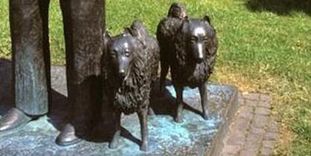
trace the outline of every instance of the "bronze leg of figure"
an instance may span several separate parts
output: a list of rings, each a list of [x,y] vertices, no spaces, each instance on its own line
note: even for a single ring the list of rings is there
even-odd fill
[[[92,112],[94,105],[101,104],[98,97],[101,90],[95,91],[93,89],[100,85],[96,76],[99,76],[100,70],[101,56],[103,52],[103,33],[104,21],[103,17],[104,13],[104,0],[61,0],[62,12],[63,12],[66,46],[66,57],[67,65],[66,63],[68,90],[68,100],[71,107],[69,121],[68,125],[64,127],[61,134],[56,138],[56,143],[64,146],[73,144],[79,141],[78,137],[82,137],[86,135],[93,123],[93,114],[97,113]]]
[[[168,73],[169,67],[169,66],[165,61],[161,61],[161,65],[160,80],[160,92],[163,93],[164,93],[165,85],[166,77]]]
[[[8,111],[8,112],[0,121],[0,131],[5,131],[14,129],[26,124],[34,118],[44,115],[48,112],[49,95],[50,87],[50,73],[49,71],[50,67],[48,32],[48,12],[49,0],[34,0],[30,1],[26,0],[9,0],[9,7],[11,35],[12,42],[13,78],[15,103],[15,107]]]

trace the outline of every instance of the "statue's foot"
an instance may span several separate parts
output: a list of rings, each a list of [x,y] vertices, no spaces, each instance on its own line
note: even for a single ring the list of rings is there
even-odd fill
[[[60,145],[61,146],[66,146],[73,145],[81,141],[81,139],[76,136],[76,134],[74,126],[70,124],[66,124],[66,125],[56,139],[56,144]]]
[[[175,117],[174,120],[176,123],[182,123],[183,121],[182,117],[178,116],[180,117]]]
[[[140,150],[146,152],[148,151],[148,144],[147,143],[143,143],[140,147]]]
[[[28,116],[23,112],[16,108],[13,108],[9,110],[7,114],[0,119],[0,132],[13,130],[22,126],[26,124],[30,121],[32,120],[32,118]]]
[[[208,114],[204,113],[203,112],[203,116],[204,120],[208,120],[209,118]]]

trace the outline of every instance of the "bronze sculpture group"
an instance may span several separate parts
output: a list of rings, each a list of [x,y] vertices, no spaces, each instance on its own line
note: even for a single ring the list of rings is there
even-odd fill
[[[176,102],[178,110],[175,118],[175,122],[182,122],[181,115],[183,107],[182,95],[183,87],[188,86],[192,88],[199,87],[204,120],[208,118],[207,97],[207,91],[206,84],[214,66],[217,48],[216,33],[207,15],[202,19],[196,19],[188,18],[185,8],[181,4],[174,3],[169,10],[168,16],[159,23],[157,31],[157,40],[150,36],[141,22],[136,21],[120,35],[110,37],[104,27],[104,0],[60,0],[63,18],[66,53],[66,70],[68,94],[68,100],[71,107],[68,111],[68,121],[56,140],[57,144],[63,146],[71,145],[80,141],[79,136],[84,134],[92,125],[93,112],[89,111],[91,106],[104,101],[109,103],[113,112],[111,117],[115,123],[114,132],[109,147],[116,148],[121,131],[121,113],[128,114],[136,112],[140,120],[142,141],[141,150],[146,151],[148,146],[147,116],[153,112],[149,105],[151,89],[157,77],[159,63],[161,63],[160,88],[164,91],[164,82],[170,67],[172,80],[177,95]],[[48,105],[51,101],[50,59],[49,48],[48,21],[48,13],[49,1],[31,0],[10,0],[10,22],[11,28],[15,91],[15,107],[10,110],[0,120],[0,133],[16,129],[41,116],[45,115],[48,111]],[[94,86],[102,84],[102,90],[100,95],[94,93]]]

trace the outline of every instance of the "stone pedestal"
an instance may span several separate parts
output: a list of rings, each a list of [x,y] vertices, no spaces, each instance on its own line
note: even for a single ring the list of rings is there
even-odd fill
[[[176,123],[172,120],[176,110],[174,97],[175,97],[174,88],[168,83],[166,93],[162,94],[155,90],[151,104],[156,115],[150,116],[148,121],[149,135],[149,150],[147,153],[139,151],[140,137],[140,127],[136,114],[122,117],[123,136],[117,149],[108,149],[108,139],[100,134],[107,134],[107,128],[99,121],[97,125],[94,125],[94,130],[89,137],[85,137],[81,143],[67,147],[62,147],[58,146],[54,143],[55,139],[66,120],[66,110],[68,106],[66,102],[66,94],[65,67],[53,67],[52,70],[53,101],[50,107],[49,114],[36,120],[17,130],[0,134],[0,155],[58,155],[80,155],[127,155],[125,156],[134,155],[217,155],[222,147],[222,140],[225,134],[238,105],[237,98],[238,93],[237,89],[231,86],[209,84],[209,103],[211,115],[210,120],[204,120],[201,115],[200,95],[197,89],[185,89],[184,94],[184,100],[186,104],[183,114],[184,123]],[[9,63],[2,60],[0,62],[0,78],[1,82],[0,89],[0,114],[3,115],[11,106],[12,97],[9,93],[12,86],[9,82],[11,72],[9,67]]]

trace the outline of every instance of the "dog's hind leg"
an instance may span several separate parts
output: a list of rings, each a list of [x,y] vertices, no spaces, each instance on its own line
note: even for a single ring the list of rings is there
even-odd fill
[[[160,81],[160,92],[164,93],[162,92],[164,92],[165,84],[166,77],[168,73],[169,68],[169,64],[167,62],[161,61],[161,66]]]

